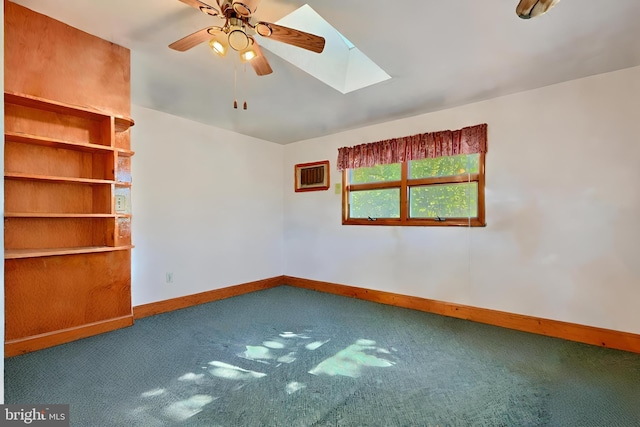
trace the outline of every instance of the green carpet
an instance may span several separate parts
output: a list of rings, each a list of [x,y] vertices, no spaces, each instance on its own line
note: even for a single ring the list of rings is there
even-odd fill
[[[266,290],[140,320],[132,327],[5,360],[5,403],[70,403],[71,426],[91,427],[130,426],[528,426],[640,426],[640,355],[596,347],[286,286]]]

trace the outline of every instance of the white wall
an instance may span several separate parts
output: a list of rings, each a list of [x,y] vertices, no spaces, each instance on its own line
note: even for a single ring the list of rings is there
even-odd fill
[[[282,225],[283,221],[282,166],[283,146],[244,136],[134,105],[131,112],[136,124],[132,129],[132,148],[136,153],[132,161],[133,188],[132,193],[132,236],[135,247],[132,252],[132,297],[134,306],[276,276],[283,275]],[[164,275],[173,272],[174,282],[166,285]]]
[[[640,66],[447,110],[363,128],[285,146],[284,177],[290,176],[295,163],[329,159],[332,167],[332,182],[340,182],[340,174],[335,171],[337,148],[399,136],[488,123],[489,141],[486,178],[487,228],[341,226],[341,197],[332,190],[324,192],[295,193],[285,186],[285,274],[300,277],[362,287],[636,333],[640,333],[640,190]]]

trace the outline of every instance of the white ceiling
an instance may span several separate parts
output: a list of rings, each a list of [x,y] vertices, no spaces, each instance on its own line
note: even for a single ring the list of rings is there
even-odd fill
[[[182,54],[167,47],[170,43],[206,26],[220,25],[220,20],[206,15],[176,0],[12,0],[17,3],[132,50],[132,103],[144,106],[265,140],[285,144],[367,125],[438,110],[600,73],[640,65],[640,0],[563,0],[546,15],[525,22],[515,15],[516,0],[407,0],[400,2],[372,0],[262,0],[255,15],[261,20],[274,22],[307,3],[393,78],[386,81],[343,95],[265,49],[266,55],[274,71],[270,76],[257,77],[250,68],[239,75],[238,101],[248,100],[249,110],[232,109],[234,59],[213,57],[206,43]],[[536,118],[522,117],[523,128]],[[316,61],[324,61],[321,53]]]

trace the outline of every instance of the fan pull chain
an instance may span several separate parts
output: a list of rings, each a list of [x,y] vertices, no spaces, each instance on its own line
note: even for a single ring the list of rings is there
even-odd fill
[[[237,90],[237,66],[235,62],[234,63],[234,104],[233,102],[234,109],[237,109],[238,108],[237,103],[237,98],[236,94]]]
[[[244,100],[243,107],[244,110],[247,110],[246,91],[246,73],[247,65],[245,61],[243,64],[242,89],[243,89],[243,96]],[[245,24],[244,21],[242,25],[243,31],[247,31],[245,29]]]
[[[237,65],[238,64],[234,63],[234,97],[233,108],[238,110],[238,105],[237,96],[238,88]],[[245,83],[246,79],[246,64],[244,64],[242,79],[240,83],[241,89],[242,91],[246,87]],[[243,109],[246,110],[248,109],[248,105],[246,99],[246,95],[245,100],[243,104]]]
[[[246,93],[246,63],[244,63],[244,70],[242,79],[243,79],[242,83],[243,91],[244,91],[243,94],[244,94],[243,98],[245,98],[243,106],[244,111],[245,110],[247,110],[247,106],[246,95],[245,91]]]

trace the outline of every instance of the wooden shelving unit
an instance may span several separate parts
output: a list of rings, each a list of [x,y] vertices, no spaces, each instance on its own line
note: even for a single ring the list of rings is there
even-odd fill
[[[87,106],[71,105],[61,102],[42,98],[26,94],[5,91],[5,103],[10,103],[44,111],[48,111],[65,115],[75,116],[92,120],[100,120],[105,117],[113,117],[117,132],[124,132],[134,125],[134,121],[130,118],[119,115],[110,115],[109,113],[103,112]]]
[[[48,138],[39,136],[5,131],[5,138],[15,142],[19,142],[58,148],[65,148],[88,152],[92,152],[96,151],[105,150],[104,152],[113,151],[113,147],[90,143],[80,143],[60,140],[52,138]]]
[[[107,180],[87,178],[54,176],[30,174],[24,173],[17,173],[5,172],[5,179],[26,180],[57,182],[63,182],[83,184],[115,184],[121,186],[126,186],[126,183],[117,183],[112,180]]]
[[[74,247],[66,249],[62,248],[45,249],[37,250],[32,249],[12,250],[5,250],[5,259],[15,259],[34,258],[51,256],[72,255],[106,252],[132,249],[132,246],[128,246],[106,246],[84,247]]]
[[[130,118],[110,114],[91,108],[5,91],[5,211],[4,215],[5,237],[6,331],[5,355],[10,356],[132,324],[130,285],[131,215],[130,209],[131,185],[131,157],[129,129],[134,123]]]
[[[4,213],[5,218],[106,218],[119,217],[122,215],[91,213],[87,214],[77,213],[60,213],[32,212],[28,213],[6,212]]]

